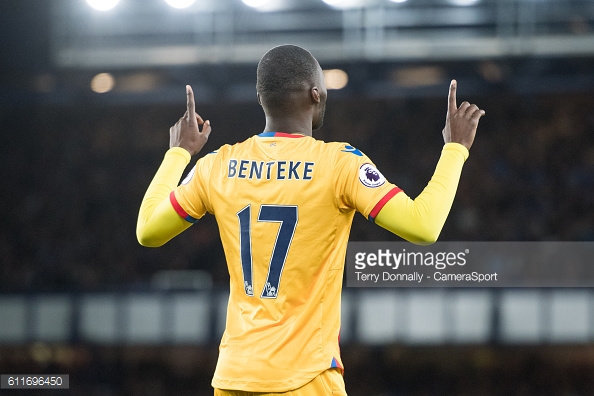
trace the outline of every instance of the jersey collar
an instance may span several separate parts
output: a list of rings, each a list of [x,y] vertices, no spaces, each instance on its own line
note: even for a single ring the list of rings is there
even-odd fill
[[[305,137],[305,135],[297,134],[293,134],[282,132],[264,132],[259,134],[256,136],[263,137],[281,137],[296,138],[300,138]]]

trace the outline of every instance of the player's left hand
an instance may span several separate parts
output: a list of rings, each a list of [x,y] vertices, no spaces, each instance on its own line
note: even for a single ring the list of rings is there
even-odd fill
[[[185,149],[192,155],[198,153],[206,143],[211,131],[210,120],[205,121],[196,113],[195,108],[194,96],[193,91],[190,85],[186,85],[187,105],[187,109],[183,117],[179,119],[177,123],[170,128],[170,148],[175,147],[180,147]],[[202,125],[202,131],[199,130]]]

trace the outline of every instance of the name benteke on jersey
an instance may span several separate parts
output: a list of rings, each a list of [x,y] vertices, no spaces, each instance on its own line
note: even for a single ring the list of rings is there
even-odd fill
[[[313,162],[286,160],[264,161],[260,161],[240,159],[229,159],[227,178],[266,180],[312,180],[315,163]]]

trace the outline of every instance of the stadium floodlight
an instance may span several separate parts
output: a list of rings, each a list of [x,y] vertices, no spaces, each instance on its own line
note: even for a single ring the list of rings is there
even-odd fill
[[[255,8],[261,8],[267,6],[270,2],[270,0],[242,0],[243,3],[250,7]]]
[[[407,1],[408,0],[390,0],[391,2],[398,3],[403,3]]]
[[[333,7],[337,8],[344,9],[362,6],[363,2],[360,0],[321,0],[325,3]]]
[[[453,5],[462,6],[470,6],[475,4],[479,2],[479,0],[450,0],[450,1]]]
[[[340,69],[331,69],[323,71],[326,85],[327,89],[335,89],[335,90],[344,88],[348,82],[348,74],[344,71]]]
[[[164,0],[172,7],[178,9],[184,9],[189,7],[196,2],[194,1],[196,0]]]
[[[87,2],[93,9],[101,11],[105,11],[109,10],[113,8],[118,4],[119,0],[86,0]]]
[[[110,91],[114,88],[115,80],[113,76],[109,73],[100,73],[93,77],[91,81],[91,90],[97,93],[105,93]]]

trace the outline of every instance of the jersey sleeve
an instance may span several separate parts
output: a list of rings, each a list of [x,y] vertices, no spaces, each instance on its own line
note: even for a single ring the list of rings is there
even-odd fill
[[[177,185],[183,171],[191,159],[190,153],[179,147],[173,147],[168,150],[158,170],[146,191],[141,204],[138,217],[136,233],[139,243],[144,246],[151,247],[161,246],[187,228],[191,225],[179,218],[169,202],[169,196],[171,192]]]
[[[430,244],[436,241],[442,229],[451,208],[456,192],[463,165],[469,154],[467,148],[457,143],[446,143],[444,147],[432,178],[422,192],[413,201],[404,192],[391,199],[384,204],[375,218],[374,223],[411,242],[423,245]]]
[[[177,188],[170,193],[170,201],[175,211],[188,222],[193,223],[202,217],[207,212],[212,212],[212,209],[209,198],[209,180],[213,165],[215,161],[217,152],[215,151],[199,159],[195,165]]]
[[[337,177],[335,183],[339,208],[343,210],[355,209],[368,219],[373,220],[386,202],[402,190],[395,185],[389,183],[368,157],[359,150],[347,144],[342,144],[336,156]]]

